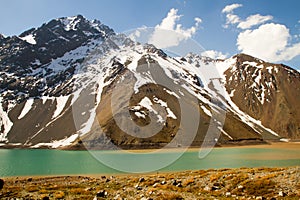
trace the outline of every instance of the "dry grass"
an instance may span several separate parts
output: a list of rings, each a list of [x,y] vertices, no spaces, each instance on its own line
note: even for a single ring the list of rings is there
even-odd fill
[[[268,194],[275,188],[276,184],[276,183],[270,180],[266,179],[263,179],[259,180],[249,180],[244,182],[245,187],[244,191],[249,195],[255,195],[262,196]]]
[[[156,199],[235,199],[236,196],[240,199],[252,199],[258,196],[263,196],[268,198],[275,197],[279,200],[278,191],[284,191],[288,196],[281,199],[299,199],[300,195],[300,182],[299,184],[300,170],[296,166],[295,168],[258,168],[250,169],[246,168],[236,169],[210,170],[189,171],[173,173],[146,175],[137,175],[119,176],[106,178],[98,177],[94,178],[88,177],[60,177],[34,178],[29,182],[25,179],[19,179],[16,183],[14,179],[6,179],[4,188],[0,191],[0,199],[8,200],[14,197],[32,199],[41,199],[46,196],[52,199],[93,199],[98,191],[104,190],[108,193],[106,199],[118,199],[119,197],[125,199],[141,199],[141,197]]]
[[[37,186],[30,186],[25,189],[29,192],[34,192],[39,191],[39,187]]]
[[[54,193],[54,198],[57,199],[63,199],[65,197],[65,193],[61,191],[58,191]]]
[[[240,173],[236,175],[231,175],[230,177],[231,189],[233,189],[237,187],[239,186],[237,185],[241,185],[245,180],[249,179],[249,178],[248,174],[244,173]]]
[[[214,182],[220,179],[221,176],[222,178],[223,174],[222,172],[218,172],[216,173],[211,175],[210,177],[210,181],[213,182]]]
[[[183,186],[184,187],[185,187],[194,183],[195,183],[195,182],[194,178],[189,178],[185,180],[184,180],[182,184]]]
[[[179,193],[171,192],[162,192],[164,193],[160,193],[158,196],[159,199],[164,200],[180,200],[184,199]]]

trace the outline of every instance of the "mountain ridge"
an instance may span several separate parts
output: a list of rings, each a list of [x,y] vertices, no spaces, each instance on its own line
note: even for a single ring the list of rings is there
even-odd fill
[[[221,133],[216,142],[221,145],[236,141],[258,141],[288,139],[300,139],[300,115],[297,108],[300,97],[295,91],[299,91],[300,73],[286,65],[269,63],[245,54],[238,54],[225,60],[213,59],[193,54],[189,54],[183,57],[170,57],[161,50],[152,45],[135,43],[124,35],[115,33],[112,29],[96,20],[90,21],[80,15],[72,17],[65,17],[52,20],[38,28],[29,29],[18,36],[8,37],[0,36],[1,100],[0,112],[1,130],[0,138],[3,146],[15,145],[19,146],[40,148],[44,146],[58,148],[71,145],[71,148],[84,145],[89,148],[114,148],[118,146],[126,148],[151,148],[164,146],[175,138],[179,130],[183,130],[180,139],[175,139],[174,146],[184,146],[184,132],[189,132],[193,124],[181,128],[178,98],[198,99],[197,106],[193,105],[190,109],[196,110],[201,119],[191,145],[199,146],[205,141],[211,118],[217,117],[222,122],[221,116],[213,114],[225,110],[226,118],[222,126],[215,126]],[[157,121],[155,125],[163,128],[154,136],[146,139],[129,135],[119,128],[109,104],[119,82],[125,81],[127,76],[137,83],[123,82],[134,87],[134,92],[129,105],[121,108],[129,110],[130,118],[140,126],[147,126],[151,121],[149,117],[154,116]],[[174,85],[174,90],[155,85],[162,75]],[[162,121],[160,113],[150,106],[143,105],[146,100],[148,104],[161,106],[167,113],[166,119]],[[127,116],[119,119],[123,122],[129,117],[118,110],[114,115]],[[219,93],[214,84],[224,85],[224,92]],[[219,105],[213,105],[212,100],[219,96]],[[209,75],[212,69],[218,70],[220,74]],[[136,133],[143,134],[139,127]],[[76,119],[76,114],[80,113],[80,119]],[[156,71],[147,65],[155,66]],[[206,73],[203,77],[199,70]],[[121,99],[120,104],[127,102]],[[83,96],[90,99],[85,100]]]

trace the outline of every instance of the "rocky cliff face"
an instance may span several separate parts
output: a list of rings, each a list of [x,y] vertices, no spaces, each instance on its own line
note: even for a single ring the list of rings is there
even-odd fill
[[[82,61],[78,54],[85,54],[84,50],[88,51],[86,45],[91,46],[90,41],[99,42],[110,36],[115,34],[113,30],[96,20],[92,21],[88,21],[80,15],[73,17],[56,19],[49,22],[36,29],[34,28],[27,31],[18,36],[14,36],[5,38],[0,38],[1,81],[0,89],[7,92],[5,99],[16,99],[20,102],[27,97],[34,97],[46,95],[50,93],[55,96],[59,96],[60,92],[50,90],[47,88],[53,88],[63,82],[71,78],[76,68]],[[17,91],[25,94],[23,95],[14,95],[9,91]],[[60,60],[58,59],[69,54],[68,60]],[[54,60],[60,63],[53,63]]]
[[[65,146],[97,148],[142,148],[159,147],[167,145],[174,146],[200,145],[204,142],[223,144],[241,141],[255,141],[289,139],[300,139],[300,116],[299,112],[300,92],[300,73],[287,66],[269,63],[247,55],[241,54],[225,60],[215,60],[190,53],[184,57],[171,57],[152,45],[135,43],[124,35],[115,33],[112,29],[96,20],[90,21],[80,16],[56,19],[36,29],[31,29],[18,36],[8,37],[0,36],[0,96],[1,100],[0,113],[0,138],[3,146],[12,145],[19,145],[27,147],[39,147],[46,146],[54,148]]]
[[[295,70],[285,65],[268,63],[244,54],[241,54],[234,57],[238,60],[235,67],[225,72],[226,76],[226,86],[228,93],[232,94],[231,98],[242,111],[247,113],[254,118],[261,121],[262,124],[272,129],[283,137],[297,139],[300,133],[299,124],[300,115],[299,110],[300,90],[299,86],[300,82],[300,74]]]

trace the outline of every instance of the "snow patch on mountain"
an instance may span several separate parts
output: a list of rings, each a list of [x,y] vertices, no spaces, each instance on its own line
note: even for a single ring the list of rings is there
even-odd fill
[[[47,143],[39,143],[31,147],[31,148],[35,149],[34,148],[46,147],[55,148],[53,149],[57,148],[71,145],[77,138],[78,140],[79,134],[74,134],[72,135],[71,136],[61,140],[57,140],[57,141],[55,140],[51,142]]]
[[[139,103],[139,105],[149,110],[149,111],[156,112],[152,107],[152,105],[153,105],[151,101],[148,97],[144,97]]]
[[[35,61],[30,64],[33,65],[41,65],[41,64],[40,60],[36,59],[35,60]]]
[[[154,97],[153,100],[155,103],[159,104],[166,109],[167,113],[167,117],[174,118],[172,119],[177,119],[176,115],[174,114],[168,106],[167,102],[163,101],[164,100],[159,99],[156,97]]]
[[[146,118],[146,114],[142,111],[137,111],[133,113],[135,114],[135,115],[140,118],[144,118],[145,119]]]
[[[69,96],[62,96],[55,98],[56,100],[56,110],[55,110],[53,115],[52,118],[53,119],[60,115],[65,107],[66,104],[69,98]]]
[[[174,96],[179,99],[180,97],[180,96],[176,94],[176,93],[165,88],[163,90],[165,91],[169,94]]]
[[[35,36],[31,34],[28,35],[24,37],[18,37],[21,39],[31,44],[35,45],[37,43],[35,39]]]
[[[228,93],[224,96],[227,102],[222,102],[227,104],[224,105],[230,105],[226,108],[228,109],[239,116],[239,117],[243,122],[247,124],[256,131],[256,132],[261,134],[262,132],[262,130],[257,128],[257,126],[261,127],[262,129],[266,130],[272,134],[273,135],[279,137],[279,135],[275,132],[269,128],[263,126],[260,120],[257,120],[252,117],[244,112],[240,110],[240,108],[233,102],[228,94]]]
[[[73,30],[77,30],[76,25],[79,23],[81,19],[80,19],[76,16],[72,16],[74,17],[68,17],[60,19],[61,21],[64,25],[65,27],[63,28],[67,31]]]
[[[216,63],[216,67],[218,71],[220,76],[224,79],[225,77],[224,73],[229,69],[233,70],[235,69],[235,65],[237,61],[237,59],[233,57],[231,57],[223,61],[217,61]]]
[[[3,106],[1,104],[0,109],[0,116],[1,118],[0,123],[0,127],[3,127],[3,130],[1,130],[0,137],[0,142],[6,142],[7,140],[7,135],[8,133],[11,129],[13,125],[13,123],[6,112],[3,110]],[[3,102],[2,97],[0,97],[0,102]]]
[[[165,121],[161,115],[153,108],[153,104],[151,100],[147,97],[145,97],[139,102],[138,106],[133,107],[132,109],[137,110],[141,109],[141,107],[145,108],[150,112],[154,113],[157,117],[158,118],[157,122],[162,123]],[[145,117],[144,113],[139,113],[141,114],[135,114],[138,116],[145,118]],[[174,114],[173,115],[176,117]]]
[[[204,105],[202,105],[200,106],[202,110],[203,110],[205,114],[211,117],[212,115],[211,111],[207,109]]]
[[[55,99],[55,97],[43,96],[41,98],[42,100],[42,104],[44,104],[49,100],[54,101]]]
[[[19,120],[23,118],[32,108],[32,106],[34,103],[34,99],[32,98],[30,99],[28,99],[25,104],[22,111],[18,117]]]

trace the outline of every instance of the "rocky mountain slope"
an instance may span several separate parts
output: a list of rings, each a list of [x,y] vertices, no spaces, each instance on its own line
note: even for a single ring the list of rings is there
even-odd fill
[[[80,16],[55,19],[36,29],[31,29],[18,36],[6,37],[0,36],[0,119],[1,130],[0,134],[1,146],[46,147],[55,148],[69,146],[73,148],[144,148],[190,146],[244,142],[287,139],[297,140],[300,136],[300,115],[299,111],[300,93],[300,74],[295,70],[283,65],[268,63],[244,54],[240,54],[225,60],[215,60],[190,53],[184,57],[171,57],[153,45],[135,43],[122,34],[117,34],[109,27],[96,20],[90,21]]]

